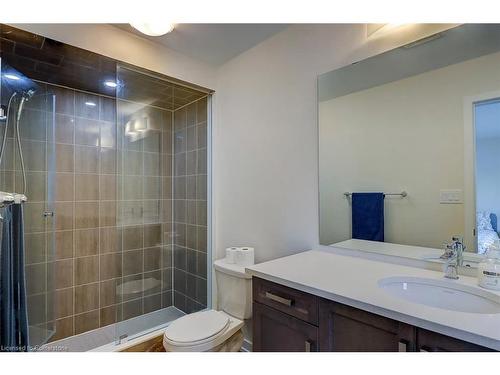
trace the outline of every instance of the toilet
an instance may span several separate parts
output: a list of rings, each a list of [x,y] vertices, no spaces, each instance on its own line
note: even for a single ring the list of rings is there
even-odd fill
[[[163,339],[163,346],[167,352],[207,352],[211,351],[226,352],[236,352],[241,349],[244,337],[242,330],[245,319],[251,318],[251,303],[252,299],[251,276],[246,274],[243,266],[226,263],[224,258],[214,262],[217,287],[218,304],[219,310],[206,310],[186,315],[174,321],[166,328]]]

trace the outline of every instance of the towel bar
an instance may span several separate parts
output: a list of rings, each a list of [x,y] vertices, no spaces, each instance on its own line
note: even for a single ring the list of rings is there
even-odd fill
[[[384,196],[401,196],[402,198],[407,197],[408,193],[405,191],[400,192],[402,193],[384,193]],[[351,196],[354,193],[346,192],[343,194],[347,197]]]

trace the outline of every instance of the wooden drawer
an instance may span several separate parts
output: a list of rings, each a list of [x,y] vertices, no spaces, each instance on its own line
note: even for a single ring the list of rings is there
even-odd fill
[[[477,345],[431,331],[419,328],[417,330],[417,351],[424,352],[492,352],[495,350]]]
[[[265,280],[259,278],[253,277],[252,285],[253,289],[253,299],[257,302],[271,307],[302,320],[318,326],[318,319],[319,297],[290,288]]]
[[[303,321],[284,313],[256,302],[253,302],[253,352],[297,352],[318,351],[318,327]]]

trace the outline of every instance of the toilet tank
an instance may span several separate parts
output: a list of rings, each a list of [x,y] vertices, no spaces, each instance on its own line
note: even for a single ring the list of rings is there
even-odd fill
[[[225,263],[225,259],[221,259],[214,262],[215,272],[217,287],[217,293],[218,309],[223,311],[239,319],[249,319],[252,314],[252,289],[251,276],[246,274],[243,266]]]

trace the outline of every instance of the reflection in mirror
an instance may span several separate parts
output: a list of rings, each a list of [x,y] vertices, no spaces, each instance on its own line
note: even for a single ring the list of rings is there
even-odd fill
[[[500,213],[500,168],[500,85],[500,25],[492,24],[484,25],[466,24],[320,76],[318,83],[319,136],[320,244],[329,245],[352,239],[358,239],[439,249],[454,236],[463,237],[468,251],[482,253],[498,235],[496,219]]]
[[[477,252],[483,254],[497,241],[499,241],[497,218],[500,213],[500,172],[499,168],[500,164],[500,97],[488,101],[476,103],[474,109],[475,149],[475,174],[476,208]]]

